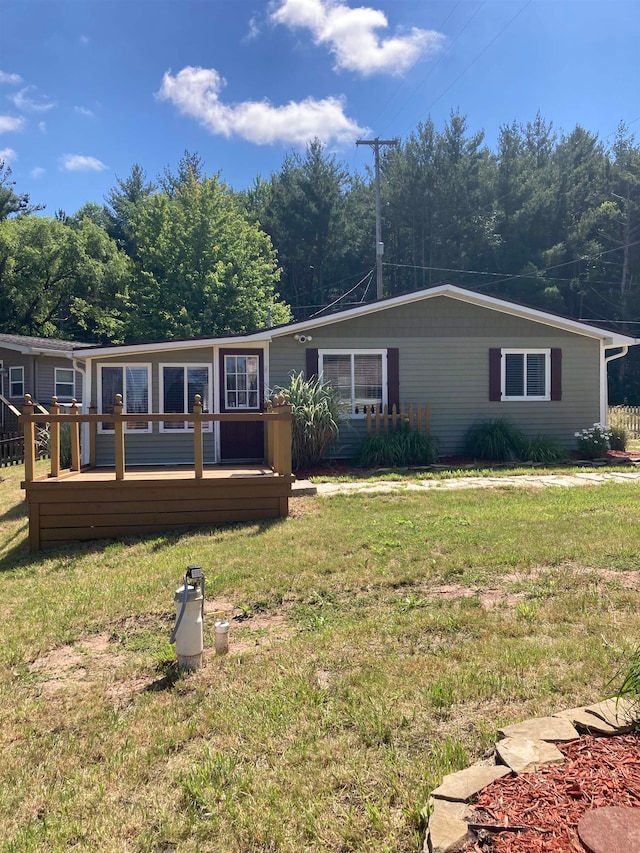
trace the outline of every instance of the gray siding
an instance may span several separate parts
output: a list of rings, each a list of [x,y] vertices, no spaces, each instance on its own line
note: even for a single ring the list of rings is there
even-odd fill
[[[600,418],[600,346],[598,341],[541,324],[442,296],[312,330],[312,348],[399,348],[400,398],[402,403],[429,403],[431,411],[431,431],[438,441],[440,452],[445,455],[460,453],[465,431],[478,419],[508,416],[529,436],[549,434],[570,448],[575,445],[574,431],[595,423]],[[490,347],[511,348],[560,347],[563,353],[562,376],[562,401],[536,402],[489,402],[489,351]],[[286,385],[290,371],[305,370],[305,346],[288,336],[274,340],[271,351],[271,384]],[[341,428],[339,456],[353,455],[364,431],[361,423],[351,421],[348,428]]]
[[[160,432],[160,424],[156,423],[152,425],[152,434],[125,433],[125,459],[127,465],[148,465],[179,464],[192,465],[194,460],[193,445],[193,435],[190,431],[180,435]],[[146,353],[124,356],[116,353],[112,358],[101,357],[92,363],[92,392],[93,402],[97,401],[98,386],[97,381],[98,365],[107,364],[151,364],[151,411],[156,412],[160,411],[160,364],[211,364],[215,370],[217,366],[213,360],[213,347],[204,347],[150,354]],[[96,446],[97,466],[112,466],[114,462],[113,434],[98,433]],[[212,464],[215,460],[214,433],[204,433],[204,464]]]

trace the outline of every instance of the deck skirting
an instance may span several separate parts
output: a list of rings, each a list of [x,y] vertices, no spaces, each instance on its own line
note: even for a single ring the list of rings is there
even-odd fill
[[[93,480],[82,474],[63,479],[40,479],[25,484],[29,513],[30,551],[36,551],[78,541],[139,535],[219,523],[273,519],[287,516],[292,477],[274,474],[230,475],[202,479],[174,477],[167,473],[164,477],[137,475],[135,479],[115,480]]]

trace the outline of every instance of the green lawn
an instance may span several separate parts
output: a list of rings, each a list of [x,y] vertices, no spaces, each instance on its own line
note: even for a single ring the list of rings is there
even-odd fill
[[[446,772],[464,767],[482,754],[502,724],[601,699],[608,681],[639,642],[640,493],[634,484],[534,491],[512,488],[293,499],[289,520],[114,542],[98,542],[29,556],[25,508],[19,486],[22,469],[0,469],[0,563],[4,617],[0,623],[0,851],[290,851],[421,851],[424,827],[421,813],[429,793]],[[205,621],[206,663],[196,675],[177,677],[169,636],[173,619],[173,595],[187,564],[199,562],[206,573],[208,609],[226,608],[234,614],[228,657],[213,656],[213,617]]]

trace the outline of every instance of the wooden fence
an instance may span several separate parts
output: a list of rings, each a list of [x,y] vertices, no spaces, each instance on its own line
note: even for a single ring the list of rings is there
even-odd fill
[[[3,434],[0,438],[0,467],[4,467],[17,464],[22,464],[24,461],[24,435],[20,433],[13,433],[9,434]]]
[[[382,409],[368,410],[365,414],[368,434],[386,432],[392,429],[406,424],[412,430],[426,434],[430,432],[430,408],[428,404],[408,404],[402,404],[399,408],[394,404],[390,409],[386,404]]]
[[[610,426],[621,427],[625,429],[629,435],[635,438],[640,437],[640,406],[615,406],[609,407],[608,414],[608,422]]]

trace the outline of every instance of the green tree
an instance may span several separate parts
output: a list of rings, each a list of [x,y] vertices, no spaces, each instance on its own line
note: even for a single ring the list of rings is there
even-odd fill
[[[2,321],[3,332],[93,341],[120,342],[120,311],[124,306],[129,270],[128,260],[100,227],[86,217],[75,228],[52,218],[26,216],[0,222],[0,299],[5,309]]]
[[[44,205],[30,203],[30,195],[27,193],[18,194],[14,189],[16,182],[11,179],[12,171],[10,167],[4,160],[0,159],[0,221],[7,219],[11,216],[26,215],[44,209]]]
[[[273,323],[286,322],[290,317],[289,308],[277,298],[276,287],[279,275],[274,252],[268,236],[247,221],[245,213],[230,190],[216,178],[199,177],[187,170],[170,194],[158,192],[143,200],[137,210],[133,235],[136,245],[135,269],[129,295],[130,305],[125,324],[126,340],[170,339],[249,332],[264,328],[271,318]]]
[[[105,219],[103,225],[109,234],[130,257],[134,257],[136,252],[134,236],[135,218],[140,205],[155,192],[157,188],[156,184],[147,180],[145,172],[139,164],[134,164],[129,175],[126,179],[117,178],[117,185],[110,190],[105,199],[107,204],[103,206]],[[98,215],[95,210],[92,218],[98,222]]]

